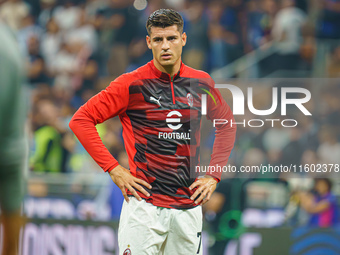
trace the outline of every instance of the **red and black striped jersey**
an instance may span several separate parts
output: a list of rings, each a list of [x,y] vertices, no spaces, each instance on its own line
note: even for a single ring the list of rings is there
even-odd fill
[[[70,123],[70,127],[88,152],[104,171],[110,171],[118,165],[117,161],[104,146],[96,130],[95,125],[118,115],[123,127],[123,137],[129,160],[130,173],[136,177],[144,180],[152,185],[152,189],[145,188],[151,196],[147,197],[138,192],[142,198],[156,206],[181,209],[190,208],[197,206],[190,198],[193,192],[188,188],[197,177],[196,168],[199,163],[200,133],[202,112],[201,102],[203,94],[207,94],[207,118],[211,120],[216,119],[234,120],[231,109],[222,98],[220,92],[214,88],[214,83],[212,79],[207,73],[190,68],[182,63],[179,71],[172,79],[169,74],[163,73],[155,67],[152,61],[132,72],[124,74],[112,81],[108,87],[93,97],[76,112]],[[234,125],[227,124],[216,126],[215,139],[210,164],[212,166],[225,166],[234,144],[236,129]],[[209,172],[208,174],[220,181],[221,172]]]

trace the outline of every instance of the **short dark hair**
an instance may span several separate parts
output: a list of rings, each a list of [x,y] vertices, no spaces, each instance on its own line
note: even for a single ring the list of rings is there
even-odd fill
[[[177,11],[170,9],[161,9],[154,11],[149,17],[146,24],[146,28],[149,35],[151,34],[151,28],[154,27],[161,27],[163,28],[175,25],[177,25],[178,29],[179,30],[181,34],[183,32],[183,28],[184,22],[182,17]]]

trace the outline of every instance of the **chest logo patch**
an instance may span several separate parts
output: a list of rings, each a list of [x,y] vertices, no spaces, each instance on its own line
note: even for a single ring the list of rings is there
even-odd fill
[[[194,101],[193,97],[191,93],[188,93],[187,96],[187,103],[191,108],[193,105],[193,101]]]
[[[131,255],[131,251],[128,247],[124,252],[123,255]]]
[[[170,123],[180,123],[180,118],[178,117],[182,117],[182,114],[180,112],[176,111],[172,111],[167,114],[168,119],[167,117],[166,122],[168,126],[168,127],[174,130],[179,130],[177,129],[181,128],[182,124],[180,124],[174,125]],[[173,116],[174,115],[179,118],[169,118]]]
[[[161,97],[160,95],[159,99],[154,98],[156,97],[150,96],[150,102],[154,102],[155,103],[161,107],[161,106],[160,99],[161,101]]]

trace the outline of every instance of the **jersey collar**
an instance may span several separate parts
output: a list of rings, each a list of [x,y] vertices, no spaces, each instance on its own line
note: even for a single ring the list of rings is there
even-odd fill
[[[163,80],[169,81],[170,79],[169,74],[162,72],[155,67],[154,62],[152,59],[149,63],[149,67],[150,66],[152,71],[156,76],[157,77]],[[185,66],[181,60],[181,64],[180,69],[176,75],[174,76],[174,80],[182,75],[184,70]]]

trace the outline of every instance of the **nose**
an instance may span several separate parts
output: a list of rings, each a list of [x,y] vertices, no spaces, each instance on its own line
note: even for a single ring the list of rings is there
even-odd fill
[[[169,43],[167,39],[164,39],[162,45],[162,50],[168,50],[170,48]]]

